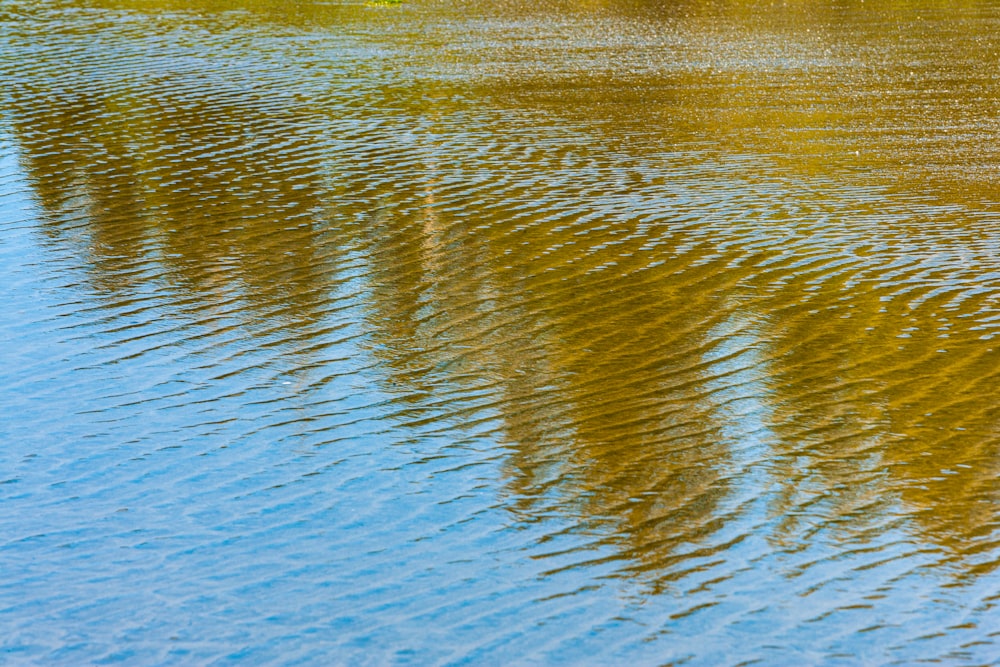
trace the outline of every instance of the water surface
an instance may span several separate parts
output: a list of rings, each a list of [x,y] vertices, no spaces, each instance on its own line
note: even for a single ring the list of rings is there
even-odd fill
[[[0,5],[0,471],[0,625],[5,663],[256,664],[986,664],[1000,662],[1000,410],[1000,72],[1000,5],[992,2],[568,2],[411,0],[400,6],[255,0],[11,0]]]

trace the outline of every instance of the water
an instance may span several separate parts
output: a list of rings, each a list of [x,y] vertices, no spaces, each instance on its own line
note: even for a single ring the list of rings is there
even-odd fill
[[[239,0],[11,0],[0,5],[0,437],[0,631],[3,663],[252,664],[987,664],[1000,662],[998,477],[1000,358],[1000,5],[989,2],[558,2],[412,0],[400,6]]]

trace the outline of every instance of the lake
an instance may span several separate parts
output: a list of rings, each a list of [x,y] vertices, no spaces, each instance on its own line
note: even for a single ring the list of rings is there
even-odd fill
[[[1000,664],[1000,2],[916,0],[543,0],[409,0],[399,5],[281,0],[8,0],[0,6],[0,659],[9,664],[681,665]]]

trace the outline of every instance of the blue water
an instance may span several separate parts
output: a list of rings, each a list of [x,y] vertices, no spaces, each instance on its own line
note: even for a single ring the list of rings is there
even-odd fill
[[[997,43],[992,5],[918,17],[909,8],[812,4],[802,13],[742,3],[673,9],[636,2],[579,7],[458,6],[412,1],[398,7],[205,1],[191,6],[95,1],[4,4],[0,16],[0,345],[0,664],[832,664],[1000,664],[997,484],[999,356],[992,341],[1000,320],[993,111],[997,81],[973,66]],[[887,32],[892,25],[921,26],[936,39],[965,34],[956,44]],[[911,87],[910,67],[937,86]],[[930,95],[953,100],[920,112]]]

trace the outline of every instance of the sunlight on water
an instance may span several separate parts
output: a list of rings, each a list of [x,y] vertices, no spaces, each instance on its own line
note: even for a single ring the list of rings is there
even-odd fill
[[[1000,7],[991,2],[655,2],[643,0],[460,3],[413,0],[392,6],[259,0],[16,0],[0,6],[0,341],[0,467],[3,658],[13,663],[608,664],[988,664],[1000,661],[998,501],[1000,276],[998,212]]]

